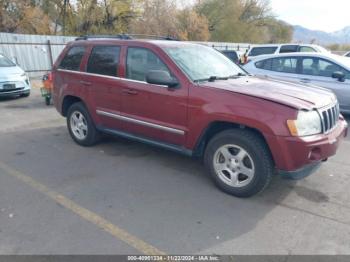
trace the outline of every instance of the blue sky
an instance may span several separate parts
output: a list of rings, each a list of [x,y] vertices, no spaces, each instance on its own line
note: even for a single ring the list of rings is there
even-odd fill
[[[310,29],[319,30],[330,32],[342,29],[346,26],[350,26],[350,0],[334,0],[330,1],[320,0],[270,0],[274,14],[279,18],[291,24],[304,26]]]

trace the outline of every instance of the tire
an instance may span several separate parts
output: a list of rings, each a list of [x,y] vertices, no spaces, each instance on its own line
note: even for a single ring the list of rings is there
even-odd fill
[[[30,92],[27,93],[19,95],[21,96],[19,97],[29,97],[30,96]]]
[[[243,129],[230,129],[219,133],[210,140],[206,148],[204,156],[204,163],[211,177],[218,188],[227,193],[237,197],[249,197],[261,192],[269,185],[275,170],[273,161],[268,147],[263,139],[251,131]]]
[[[48,107],[51,103],[51,97],[47,96],[45,98],[45,103]]]
[[[77,102],[70,106],[67,113],[67,126],[70,134],[73,140],[78,144],[82,146],[92,146],[96,144],[100,139],[100,134],[96,128],[86,108],[83,103]]]

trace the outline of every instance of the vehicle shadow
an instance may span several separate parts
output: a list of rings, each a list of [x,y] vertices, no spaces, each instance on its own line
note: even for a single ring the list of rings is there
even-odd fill
[[[152,231],[151,235],[158,235],[160,226],[163,235],[172,235],[171,239],[162,238],[158,243],[167,243],[165,248],[174,253],[199,252],[221,243],[235,239],[255,229],[258,223],[262,221],[266,215],[279,206],[295,187],[297,181],[285,179],[276,174],[268,188],[262,193],[248,199],[240,199],[224,193],[216,188],[202,163],[201,159],[191,158],[159,148],[119,138],[107,137],[97,146],[97,150],[102,150],[104,155],[129,159],[123,164],[133,164],[132,172],[128,167],[124,170],[133,177],[127,177],[130,189],[140,193],[135,195],[136,199],[125,199],[135,215],[141,219],[145,219],[144,214],[150,214],[146,216],[147,223],[145,227]],[[179,243],[185,243],[190,240],[190,245],[179,245]],[[111,206],[117,206],[111,199]],[[114,196],[120,198],[120,193]],[[135,221],[136,225],[141,221]],[[115,215],[115,211],[110,212]]]
[[[221,192],[213,185],[200,160],[187,157],[158,148],[120,138],[105,137],[99,144],[91,148],[78,147],[71,139],[65,127],[61,126],[56,128],[44,128],[33,131],[20,131],[0,137],[0,143],[5,147],[10,148],[11,164],[51,188],[79,203],[89,210],[93,210],[106,219],[152,243],[158,248],[174,254],[196,253],[228,241],[234,240],[255,229],[259,223],[285,199],[293,189],[296,182],[274,177],[271,184],[263,193],[248,199],[239,199]],[[10,136],[21,137],[20,141],[27,141],[26,143],[14,141]],[[45,163],[45,165],[33,165],[33,163]],[[35,147],[38,154],[30,151]],[[59,249],[51,252],[59,253]]]

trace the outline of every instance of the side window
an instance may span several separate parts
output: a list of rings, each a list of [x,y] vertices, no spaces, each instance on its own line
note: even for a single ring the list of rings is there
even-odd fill
[[[341,67],[331,62],[326,60],[313,57],[309,57],[307,58],[303,58],[302,63],[302,74],[327,77],[332,77],[332,74],[336,71],[341,71],[345,73],[347,72]]]
[[[266,70],[271,70],[272,59],[265,59],[267,60],[262,60],[255,63],[255,66],[258,68]]]
[[[92,50],[89,58],[87,68],[87,72],[92,73],[111,76],[117,76],[117,70],[119,61],[120,47],[116,46],[95,46]]]
[[[346,54],[346,57],[350,57],[350,52]]]
[[[271,54],[275,53],[275,52],[277,49],[277,47],[253,47],[249,53],[248,57],[249,56],[256,56],[266,54]]]
[[[285,57],[281,58],[276,58],[272,59],[272,63],[271,68],[272,71],[288,73],[297,73],[297,58],[295,57]]]
[[[80,46],[76,46],[74,47],[73,47],[67,52],[65,56],[61,62],[59,66],[60,69],[64,69],[68,70],[79,71],[81,61],[83,56],[85,52],[85,47]]]
[[[299,51],[300,52],[316,52],[316,50],[314,48],[306,46],[300,46]]]
[[[151,51],[147,49],[143,48],[137,48],[129,47],[127,53],[126,78],[141,81],[146,81],[146,74],[151,70],[161,70],[166,71],[170,73],[166,65]]]
[[[298,45],[285,45],[281,46],[281,47],[279,52],[282,53],[286,53],[297,52],[298,48]]]

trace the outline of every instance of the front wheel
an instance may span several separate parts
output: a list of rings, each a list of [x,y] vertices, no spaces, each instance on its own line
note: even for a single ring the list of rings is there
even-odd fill
[[[93,122],[86,108],[83,103],[77,102],[72,105],[68,110],[67,117],[67,126],[70,134],[74,141],[78,144],[84,146],[91,146],[97,143],[100,139],[100,135]]]
[[[20,97],[29,97],[30,96],[30,92],[22,94],[21,93]]]
[[[205,164],[212,178],[217,186],[226,193],[239,197],[249,197],[263,191],[269,184],[274,173],[274,166],[270,152],[264,140],[254,133],[248,130],[240,129],[230,129],[222,132],[213,137],[209,142],[206,149],[204,158]]]

